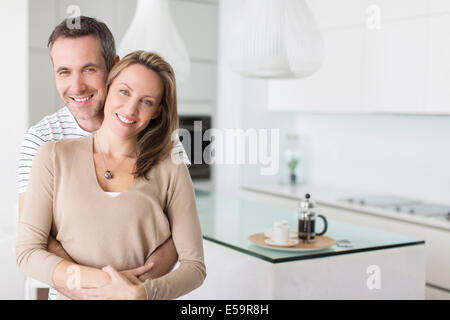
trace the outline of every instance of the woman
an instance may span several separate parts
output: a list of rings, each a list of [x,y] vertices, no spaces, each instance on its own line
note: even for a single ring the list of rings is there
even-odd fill
[[[103,124],[96,134],[90,137],[47,143],[40,148],[34,160],[27,194],[19,224],[19,231],[16,249],[17,264],[23,273],[50,285],[57,289],[74,290],[84,298],[108,299],[173,299],[187,293],[201,285],[206,275],[204,262],[201,231],[197,213],[192,183],[186,165],[169,156],[172,145],[171,136],[178,126],[175,79],[173,69],[159,55],[149,52],[138,51],[128,55],[113,67],[107,81],[108,94],[105,103]],[[132,269],[143,265],[149,255],[171,235],[178,253],[180,266],[163,277],[142,282],[133,273],[116,271]],[[50,231],[78,264],[67,261],[47,251],[47,241]]]

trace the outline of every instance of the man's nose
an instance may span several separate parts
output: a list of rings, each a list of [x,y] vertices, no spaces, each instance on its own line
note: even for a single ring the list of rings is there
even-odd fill
[[[72,91],[77,94],[82,94],[87,90],[87,86],[84,81],[82,74],[75,74],[73,78],[72,87]]]

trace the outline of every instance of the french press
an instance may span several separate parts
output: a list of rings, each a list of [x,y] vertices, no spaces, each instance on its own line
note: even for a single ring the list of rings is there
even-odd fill
[[[316,236],[320,236],[326,233],[327,229],[327,219],[322,215],[316,215],[314,210],[315,206],[314,202],[310,200],[310,194],[305,194],[305,200],[300,201],[299,209],[298,222],[298,237],[304,242],[312,242]],[[324,225],[322,232],[315,234],[315,228],[316,216],[323,219]]]

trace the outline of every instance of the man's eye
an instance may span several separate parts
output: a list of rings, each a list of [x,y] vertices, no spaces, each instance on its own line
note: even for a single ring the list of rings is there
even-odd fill
[[[88,72],[95,72],[96,71],[95,68],[89,68],[85,70]]]
[[[60,74],[58,75],[66,75],[70,73],[67,71],[62,71],[58,73]]]

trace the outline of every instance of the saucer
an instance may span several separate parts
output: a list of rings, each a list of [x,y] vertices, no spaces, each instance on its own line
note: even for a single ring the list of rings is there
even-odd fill
[[[289,238],[293,239],[297,239],[298,237],[298,236],[297,232],[292,232],[292,230],[289,234]],[[267,230],[269,231],[264,232],[264,236],[268,238],[271,238],[272,236],[272,232],[274,231],[270,230]]]
[[[289,243],[285,246],[275,245],[270,238],[265,237],[264,232],[252,234],[248,238],[249,242],[253,245],[266,249],[278,251],[295,252],[308,252],[322,250],[329,248],[336,244],[335,240],[329,237],[325,236],[316,236],[315,240],[311,243],[305,243],[297,239],[290,239]],[[291,245],[291,241],[297,241],[297,243]]]
[[[264,239],[264,241],[265,243],[273,246],[284,247],[291,247],[296,245],[300,242],[299,241],[298,239],[289,239],[287,243],[288,244],[283,245],[277,244],[273,242],[271,238],[268,238]]]

